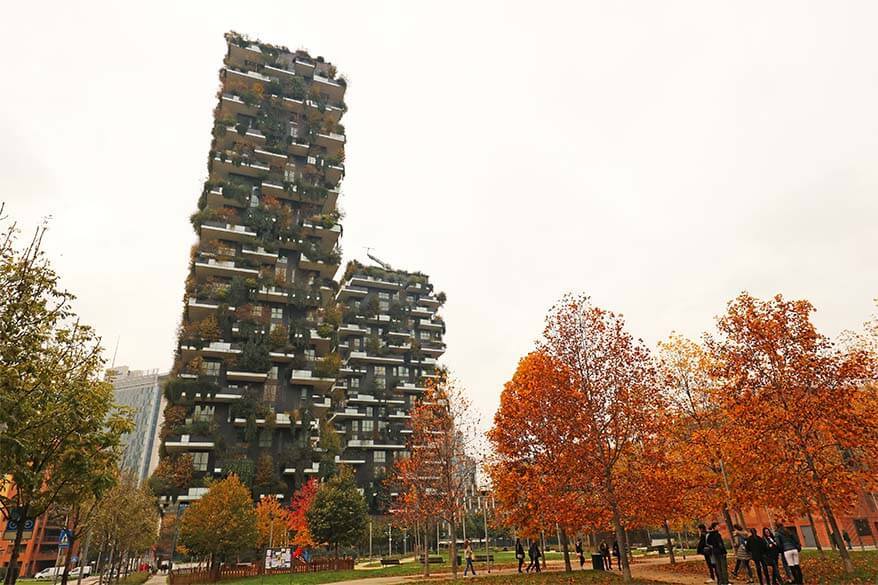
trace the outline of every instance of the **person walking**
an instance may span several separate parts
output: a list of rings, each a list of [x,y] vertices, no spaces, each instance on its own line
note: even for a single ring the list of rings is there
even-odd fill
[[[473,563],[473,550],[470,542],[467,538],[464,543],[464,549],[465,553],[466,565],[464,573],[464,577],[467,577],[468,571],[472,571],[472,575],[476,577],[476,572]]]
[[[530,562],[526,569],[526,573],[530,573],[531,569],[535,569],[535,572],[539,572],[541,571],[539,562],[539,558],[541,554],[538,546],[536,540],[532,540],[529,547],[528,554]]]
[[[755,528],[750,528],[750,533],[745,542],[745,547],[748,553],[750,554],[755,566],[757,575],[760,585],[770,585],[770,581],[766,559],[767,553],[767,545],[761,536],[760,537]]]
[[[583,544],[581,538],[577,538],[575,545],[575,550],[579,560],[581,570],[584,570],[584,564],[585,562]]]
[[[717,585],[729,585],[729,581],[727,559],[727,551],[722,537],[719,532],[719,522],[712,522],[706,536],[706,545],[709,549],[716,576]]]
[[[698,524],[699,534],[699,539],[696,548],[696,552],[704,557],[709,573],[709,579],[704,583],[713,583],[716,579],[716,573],[712,561],[712,557],[710,547],[706,544],[707,530],[706,526],[703,524]]]
[[[737,578],[739,570],[743,565],[746,569],[748,578],[748,583],[753,583],[753,577],[752,570],[750,566],[750,562],[752,558],[746,547],[746,541],[749,535],[740,525],[733,525],[734,530],[733,539],[733,546],[735,554],[736,564],[731,576]]]
[[[606,541],[602,540],[599,546],[599,552],[602,558],[602,565],[605,570],[612,570],[612,561],[611,557],[610,548]]]
[[[801,550],[801,545],[797,537],[794,532],[789,530],[781,523],[777,523],[775,528],[775,538],[783,555],[792,575],[792,582],[797,585],[803,585],[803,576],[799,561],[799,554]]]
[[[621,558],[618,540],[614,540],[612,546],[612,553],[613,557],[615,557],[617,565],[617,569],[621,571]],[[611,564],[611,571],[612,569],[612,562]]]
[[[851,536],[846,532],[848,531],[844,530],[842,532],[842,537],[847,545],[848,550],[852,550],[852,541]]]
[[[516,538],[515,551],[515,555],[518,562],[518,573],[522,573],[522,569],[525,557],[523,546],[521,542],[520,538]]]
[[[782,581],[780,576],[779,561],[780,551],[779,546],[773,534],[769,528],[764,527],[762,534],[763,539],[766,545],[766,554],[765,558],[767,564],[772,570],[770,585],[781,585]]]

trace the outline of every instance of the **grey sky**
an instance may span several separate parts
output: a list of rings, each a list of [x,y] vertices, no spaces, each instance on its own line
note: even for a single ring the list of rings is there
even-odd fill
[[[170,367],[193,231],[188,223],[205,177],[213,107],[227,28],[327,57],[349,78],[347,172],[343,187],[345,257],[364,257],[365,245],[396,267],[426,271],[447,295],[447,364],[455,371],[488,423],[503,383],[539,335],[546,310],[565,290],[587,290],[598,304],[625,313],[631,330],[651,344],[674,330],[697,336],[739,290],[808,298],[818,306],[817,322],[828,334],[859,326],[873,311],[877,295],[878,139],[878,4],[867,2],[472,2],[238,2],[15,3],[4,8],[3,75],[0,79],[0,197],[28,231],[45,215],[53,215],[47,244],[84,320],[95,325],[110,350],[121,336],[117,365]]]

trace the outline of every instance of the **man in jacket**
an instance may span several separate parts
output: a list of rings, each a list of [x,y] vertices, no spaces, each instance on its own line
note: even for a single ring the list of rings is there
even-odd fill
[[[713,522],[708,530],[705,541],[705,546],[710,548],[711,560],[714,568],[718,585],[729,585],[728,569],[726,556],[727,552],[723,539],[719,532],[719,522]]]

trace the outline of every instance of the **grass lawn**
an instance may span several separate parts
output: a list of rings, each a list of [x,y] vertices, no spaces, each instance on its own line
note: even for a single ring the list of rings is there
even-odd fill
[[[827,551],[821,556],[818,551],[808,550],[803,552],[801,556],[802,570],[806,583],[823,584],[848,584],[875,583],[878,576],[878,551],[850,551],[855,568],[855,574],[847,575],[844,571],[841,559],[837,552]],[[656,569],[678,573],[701,575],[706,575],[706,568],[703,559],[696,557],[697,559],[674,565],[658,565]],[[734,568],[734,555],[729,555],[729,569]]]
[[[476,583],[480,585],[496,585],[512,583],[524,585],[614,585],[622,583],[621,575],[600,571],[575,571],[569,574],[561,572],[546,572],[539,574],[507,574],[484,577],[479,577],[478,579],[434,580],[413,581],[412,583],[433,583],[445,585],[469,583]],[[632,585],[652,585],[657,582],[634,580]]]

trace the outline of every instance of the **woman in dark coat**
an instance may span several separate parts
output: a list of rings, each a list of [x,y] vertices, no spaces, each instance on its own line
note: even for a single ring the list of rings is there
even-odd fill
[[[766,559],[768,552],[767,543],[760,537],[755,528],[750,528],[750,533],[745,542],[745,547],[751,556],[755,566],[760,585],[770,585],[770,581]]]
[[[772,532],[769,528],[765,527],[763,530],[763,539],[766,544],[766,554],[765,559],[767,564],[772,570],[771,585],[781,585],[782,581],[780,577],[779,558],[781,552],[778,544]]]
[[[518,561],[518,573],[522,573],[522,569],[525,557],[523,546],[519,538],[516,539],[515,552],[516,558]]]

